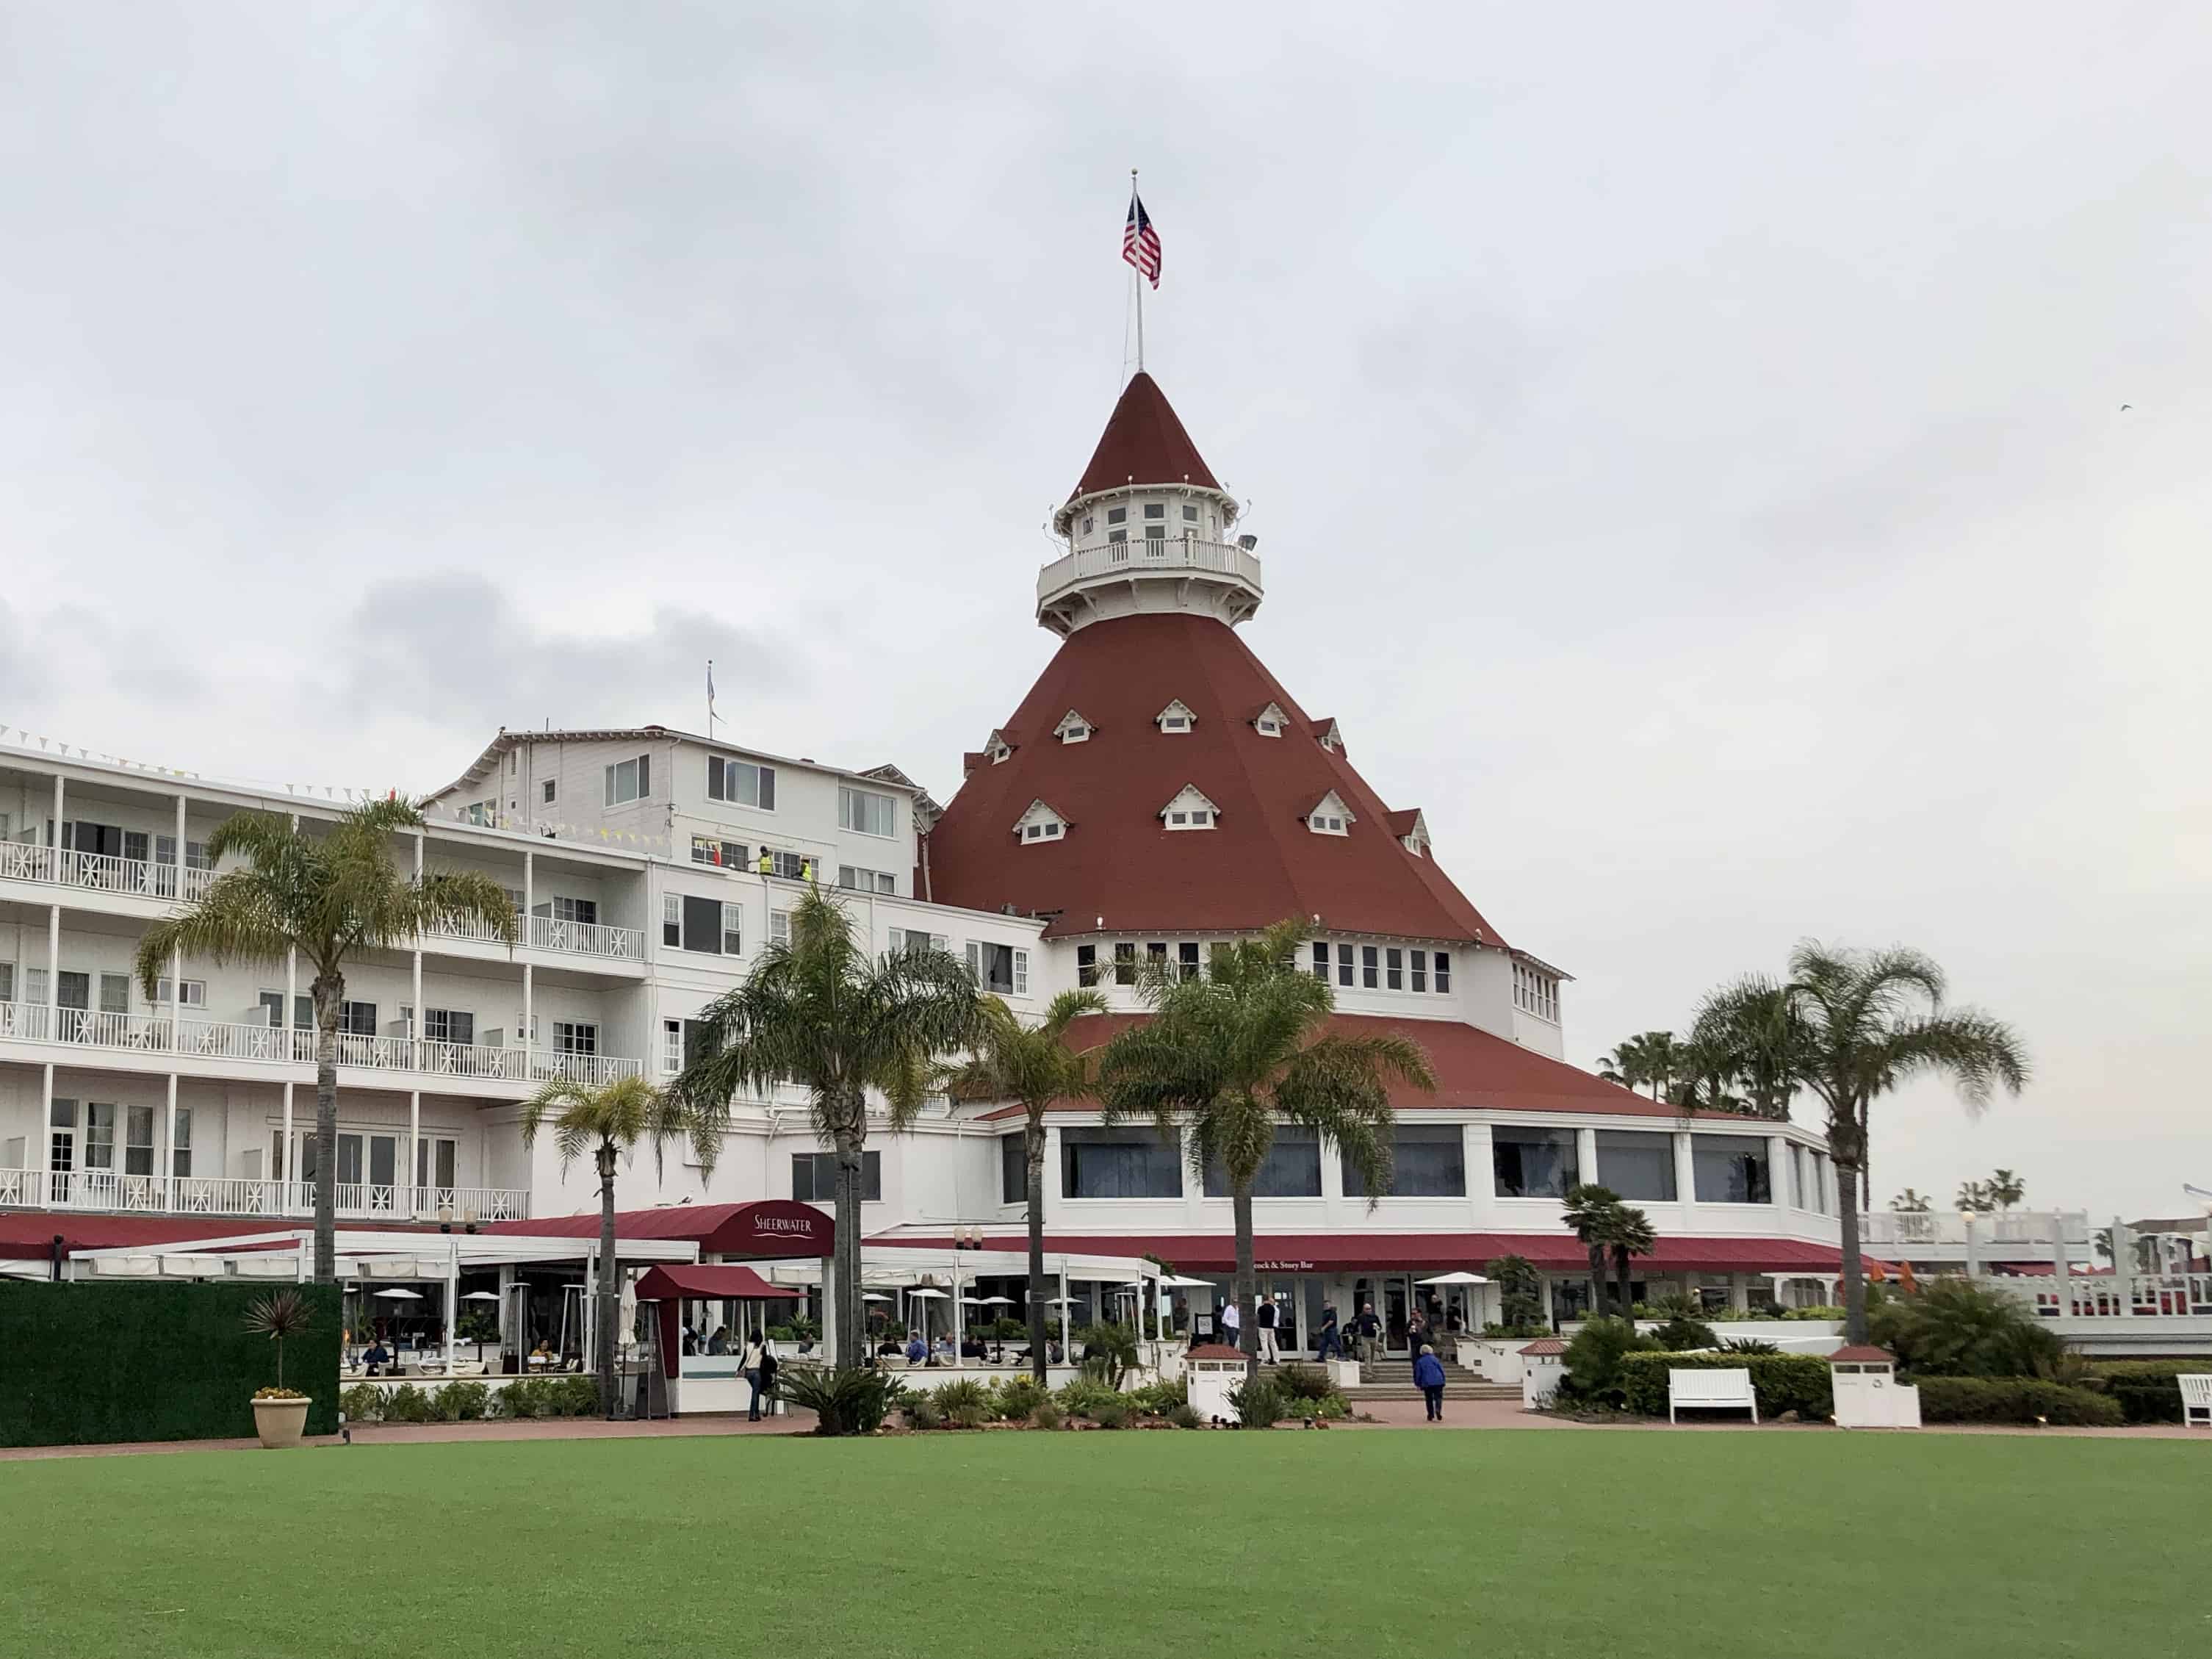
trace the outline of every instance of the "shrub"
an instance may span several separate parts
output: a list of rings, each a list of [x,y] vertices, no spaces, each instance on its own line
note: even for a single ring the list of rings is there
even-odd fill
[[[996,1340],[1018,1340],[1025,1337],[1029,1331],[1024,1320],[1011,1317],[1001,1317],[994,1322],[990,1333]]]
[[[1808,1420],[1826,1421],[1833,1412],[1831,1371],[1825,1358],[1800,1354],[1747,1355],[1648,1352],[1625,1355],[1620,1363],[1620,1390],[1626,1409],[1640,1415],[1665,1417],[1668,1395],[1668,1371],[1675,1369],[1739,1369],[1749,1370],[1762,1421],[1793,1410]]]
[[[1483,1326],[1481,1335],[1488,1340],[1534,1340],[1553,1334],[1548,1327],[1539,1324],[1508,1324],[1492,1322]]]
[[[473,1421],[484,1418],[490,1392],[486,1384],[477,1382],[459,1381],[448,1383],[433,1395],[432,1399],[441,1421]]]
[[[1264,1376],[1233,1386],[1228,1392],[1228,1401],[1242,1425],[1249,1428],[1267,1428],[1284,1417],[1292,1414],[1289,1403],[1271,1379]]]
[[[1073,1379],[1060,1389],[1055,1397],[1060,1407],[1067,1415],[1091,1417],[1098,1406],[1121,1403],[1121,1397],[1117,1390],[1095,1377],[1085,1376]]]
[[[2121,1402],[2103,1394],[2034,1378],[1924,1376],[1917,1379],[1923,1422],[2037,1424],[2071,1426],[2119,1426],[2125,1421]]]
[[[1187,1401],[1187,1382],[1180,1377],[1154,1381],[1130,1392],[1127,1397],[1129,1402],[1136,1410],[1149,1415],[1164,1415],[1176,1406]]]
[[[547,1380],[552,1415],[565,1416],[595,1415],[601,1410],[598,1378],[579,1373]]]
[[[1349,1403],[1341,1394],[1333,1392],[1322,1399],[1311,1402],[1306,1414],[1316,1419],[1328,1420],[1341,1420],[1352,1415]]]
[[[792,1402],[817,1413],[816,1434],[825,1436],[874,1434],[905,1393],[902,1385],[890,1373],[866,1368],[836,1372],[818,1366],[787,1364],[778,1371],[778,1390]]]
[[[1204,1421],[1194,1409],[1185,1401],[1173,1406],[1164,1413],[1165,1420],[1179,1429],[1195,1429],[1204,1426]]]
[[[2064,1348],[2059,1338],[2012,1295],[1983,1286],[1960,1275],[1934,1279],[1916,1293],[1888,1299],[1869,1313],[1869,1336],[1897,1356],[1900,1370],[1911,1373],[1915,1382],[1924,1376],[2027,1377],[2042,1374],[2057,1363]]]
[[[1656,1340],[1636,1331],[1631,1321],[1610,1316],[1589,1320],[1569,1345],[1563,1359],[1565,1372],[1560,1389],[1570,1400],[1606,1401],[1618,1405],[1621,1385],[1621,1363],[1627,1354],[1656,1350]]]
[[[389,1392],[385,1405],[386,1421],[405,1423],[422,1423],[434,1420],[429,1401],[421,1389],[411,1383],[404,1383]]]
[[[517,1378],[494,1395],[492,1403],[495,1414],[501,1418],[520,1419],[551,1415],[548,1395],[551,1383],[550,1379]]]
[[[384,1391],[369,1383],[362,1382],[348,1387],[342,1391],[339,1399],[339,1408],[349,1423],[371,1423],[383,1420],[385,1410]]]
[[[905,1398],[902,1408],[908,1425],[913,1429],[924,1431],[939,1429],[945,1421],[945,1415],[933,1395],[927,1391],[911,1393]]]
[[[2119,1406],[2129,1424],[2179,1423],[2184,1420],[2178,1376],[2185,1373],[2199,1373],[2212,1369],[2203,1361],[2141,1360],[2094,1362],[2087,1367],[2088,1383],[2102,1383],[2104,1392]]]
[[[1064,1421],[1064,1414],[1060,1407],[1048,1396],[1040,1401],[1030,1413],[1030,1421],[1036,1429],[1048,1431],[1060,1429]]]
[[[1677,1314],[1650,1334],[1666,1351],[1675,1352],[1713,1348],[1719,1345],[1719,1338],[1711,1326],[1698,1320]]]
[[[1109,1401],[1102,1401],[1093,1406],[1089,1413],[1091,1419],[1101,1429],[1117,1430],[1125,1427],[1130,1418],[1130,1409],[1126,1399],[1118,1396]]]
[[[1279,1366],[1273,1374],[1273,1380],[1283,1395],[1292,1402],[1307,1402],[1322,1401],[1334,1394],[1335,1390],[1324,1370],[1316,1366],[1290,1364]]]
[[[1085,1346],[1081,1366],[1084,1375],[1103,1382],[1117,1391],[1127,1376],[1138,1362],[1139,1347],[1138,1334],[1129,1328],[1114,1323],[1096,1323],[1079,1328],[1075,1339]]]
[[[1752,1355],[1774,1355],[1782,1353],[1783,1350],[1773,1341],[1759,1338],[1722,1339],[1717,1345],[1717,1350],[1723,1353]]]
[[[1049,1399],[1049,1393],[1032,1377],[1023,1376],[1006,1380],[999,1385],[996,1404],[1000,1414],[1006,1421],[1018,1422],[1030,1419],[1040,1404]]]
[[[1805,1321],[1838,1322],[1845,1319],[1847,1310],[1841,1306],[1826,1305],[1783,1310],[1779,1316],[1784,1321]]]
[[[945,1383],[934,1391],[935,1403],[948,1421],[960,1428],[977,1428],[999,1416],[998,1402],[992,1387],[975,1378],[961,1377]]]

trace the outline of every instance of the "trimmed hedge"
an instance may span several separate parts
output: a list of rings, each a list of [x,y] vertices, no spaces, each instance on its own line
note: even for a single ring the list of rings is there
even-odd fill
[[[244,1329],[247,1309],[277,1289],[298,1291],[313,1309],[309,1328],[284,1344],[284,1382],[311,1396],[305,1431],[312,1436],[336,1433],[342,1317],[338,1286],[248,1281],[131,1283],[0,1280],[0,1356],[4,1356],[5,1383],[0,1386],[0,1445],[25,1446],[247,1437],[256,1433],[251,1401],[254,1391],[276,1382],[275,1345]]]
[[[1761,1419],[1769,1420],[1793,1409],[1805,1420],[1826,1421],[1833,1411],[1830,1367],[1825,1358],[1799,1354],[1749,1355],[1729,1353],[1627,1353],[1620,1361],[1620,1377],[1629,1413],[1663,1418],[1668,1413],[1668,1370],[1677,1369],[1749,1370]]]
[[[1923,1376],[1917,1378],[1923,1422],[2034,1424],[2039,1420],[2060,1426],[2121,1426],[2125,1419],[2118,1401],[2088,1389],[2031,1378],[1990,1378],[1954,1376]]]
[[[2179,1424],[2184,1420],[2179,1377],[2181,1374],[2212,1371],[2212,1364],[2203,1361],[2148,1360],[2132,1361],[2099,1361],[2089,1367],[2090,1375],[2104,1381],[2106,1395],[2118,1403],[2128,1424]]]

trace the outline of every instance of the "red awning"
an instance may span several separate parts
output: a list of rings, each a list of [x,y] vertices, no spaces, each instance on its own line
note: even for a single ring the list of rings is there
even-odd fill
[[[790,1200],[761,1200],[742,1204],[665,1206],[648,1210],[618,1212],[615,1218],[617,1240],[690,1241],[697,1244],[702,1255],[754,1258],[823,1257],[834,1253],[835,1218],[810,1205]],[[491,1234],[567,1237],[597,1237],[602,1218],[595,1212],[492,1224],[483,1230]]]
[[[1506,1255],[1519,1255],[1542,1269],[1588,1272],[1588,1255],[1574,1237],[1563,1231],[1545,1234],[1445,1233],[1261,1235],[1255,1239],[1255,1263],[1261,1273],[1302,1273],[1463,1269],[1480,1271],[1485,1262]],[[1830,1247],[1783,1237],[1662,1237],[1655,1252],[1634,1259],[1638,1273],[1778,1272],[1828,1274],[1840,1272],[1839,1253]],[[1234,1270],[1235,1237],[1226,1233],[1198,1235],[1048,1235],[1047,1251],[1158,1257],[1179,1271],[1224,1273]],[[874,1245],[945,1249],[955,1245],[953,1238],[896,1237],[868,1241]],[[1024,1236],[986,1237],[984,1249],[1020,1253],[1028,1248]]]
[[[665,1264],[654,1267],[638,1279],[635,1293],[638,1300],[669,1300],[688,1297],[755,1299],[768,1298],[797,1298],[805,1294],[800,1290],[773,1285],[748,1267],[733,1264]]]

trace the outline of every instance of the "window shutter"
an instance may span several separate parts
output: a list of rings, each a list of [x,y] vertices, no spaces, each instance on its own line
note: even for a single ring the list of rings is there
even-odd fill
[[[652,793],[650,777],[650,754],[641,754],[637,760],[637,798],[641,800],[650,799]]]
[[[665,945],[680,948],[682,942],[682,900],[679,895],[671,893],[664,896],[663,942]]]
[[[769,936],[773,944],[788,945],[789,940],[789,913],[786,911],[771,911],[769,918]]]
[[[965,945],[965,958],[967,969],[972,981],[981,985],[982,978],[981,952],[983,947],[976,941],[968,941]]]
[[[1016,995],[1027,995],[1029,989],[1029,951],[1017,947],[1013,952],[1013,990]]]
[[[722,950],[725,954],[735,956],[742,953],[742,908],[738,903],[725,902],[720,905],[720,919],[722,939]]]

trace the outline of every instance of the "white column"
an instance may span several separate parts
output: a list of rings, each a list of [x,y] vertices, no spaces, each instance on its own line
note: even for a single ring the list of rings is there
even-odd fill
[[[1073,1364],[1072,1305],[1069,1300],[1070,1288],[1064,1257],[1058,1278],[1060,1299],[1059,1311],[1062,1324],[1062,1363]]]
[[[1966,1273],[1970,1279],[1981,1276],[1981,1267],[1977,1214],[1966,1211],[1962,1215]]]
[[[422,954],[418,939],[412,953],[411,969],[411,1013],[408,1033],[411,1044],[419,1045],[422,1040],[426,1024],[422,1000]],[[420,1047],[410,1048],[410,1063],[419,1069],[422,1064]]]
[[[164,1194],[164,1207],[169,1207],[173,1201],[171,1188],[174,1161],[173,1152],[178,1108],[179,1076],[173,1071],[167,1077],[166,1118],[155,1172],[157,1177],[155,1190]]]
[[[1778,1214],[1788,1210],[1799,1201],[1791,1160],[1790,1144],[1785,1137],[1777,1134],[1766,1138],[1770,1174],[1771,1198]],[[1779,1301],[1779,1285],[1776,1299]]]
[[[55,1067],[51,1061],[42,1066],[42,1100],[37,1132],[40,1141],[40,1168],[42,1172],[40,1203],[52,1202],[51,1194],[45,1189],[51,1187],[52,1142],[52,1112],[54,1095]]]
[[[1599,1182],[1601,1178],[1598,1170],[1595,1132],[1593,1128],[1583,1127],[1576,1130],[1577,1158],[1579,1181],[1587,1183]]]
[[[536,1042],[534,1006],[534,977],[532,965],[526,961],[523,969],[523,986],[524,998],[522,1040],[526,1054],[523,1081],[534,1080]]]
[[[174,848],[176,862],[173,867],[174,871],[175,890],[172,896],[180,901],[184,898],[185,874],[186,865],[185,844],[186,834],[186,796],[180,791],[176,799],[174,821]]]
[[[2056,1316],[2062,1319],[2070,1316],[2072,1310],[2070,1284],[2070,1260],[2063,1217],[2054,1215],[2052,1254],[2053,1264],[2053,1285],[2057,1297]]]
[[[49,921],[47,991],[48,1018],[46,1036],[48,1041],[59,1041],[61,1036],[58,1017],[59,947],[60,940],[61,906],[55,904],[50,908]]]
[[[2134,1314],[2133,1278],[2136,1269],[2133,1231],[2116,1215],[2112,1224],[2113,1275],[2117,1305],[2114,1312],[2120,1317],[2132,1317]]]
[[[522,941],[526,945],[529,943],[530,918],[534,915],[534,852],[526,850],[523,915],[520,924]]]
[[[1677,1195],[1685,1223],[1693,1222],[1695,1218],[1695,1179],[1691,1133],[1686,1131],[1675,1131],[1673,1135]]]
[[[61,874],[59,855],[63,833],[62,826],[64,819],[64,781],[58,772],[54,778],[53,793],[53,827],[51,839],[56,878],[59,879]]]
[[[1732,1310],[1741,1311],[1748,1309],[1748,1276],[1742,1273],[1730,1273],[1729,1278],[1729,1305]]]
[[[293,1143],[295,1084],[288,1080],[283,1086],[283,1105],[281,1134],[283,1167],[278,1191],[279,1213],[289,1213],[291,1186],[298,1176]]]
[[[407,1209],[410,1215],[419,1218],[417,1209],[421,1198],[420,1188],[416,1185],[420,1157],[420,1091],[410,1091],[410,1115],[406,1163],[401,1172],[401,1180],[409,1194]]]
[[[459,1243],[457,1237],[449,1240],[449,1260],[446,1279],[445,1354],[447,1376],[451,1376],[454,1352],[455,1328],[457,1322]]]
[[[169,1012],[171,1016],[168,1048],[172,1054],[180,1051],[181,1022],[181,950],[173,950],[171,963],[171,992]]]
[[[964,1336],[964,1305],[963,1302],[963,1279],[957,1266],[957,1252],[951,1274],[951,1333],[953,1340],[955,1368],[964,1368],[964,1357],[961,1352]]]

